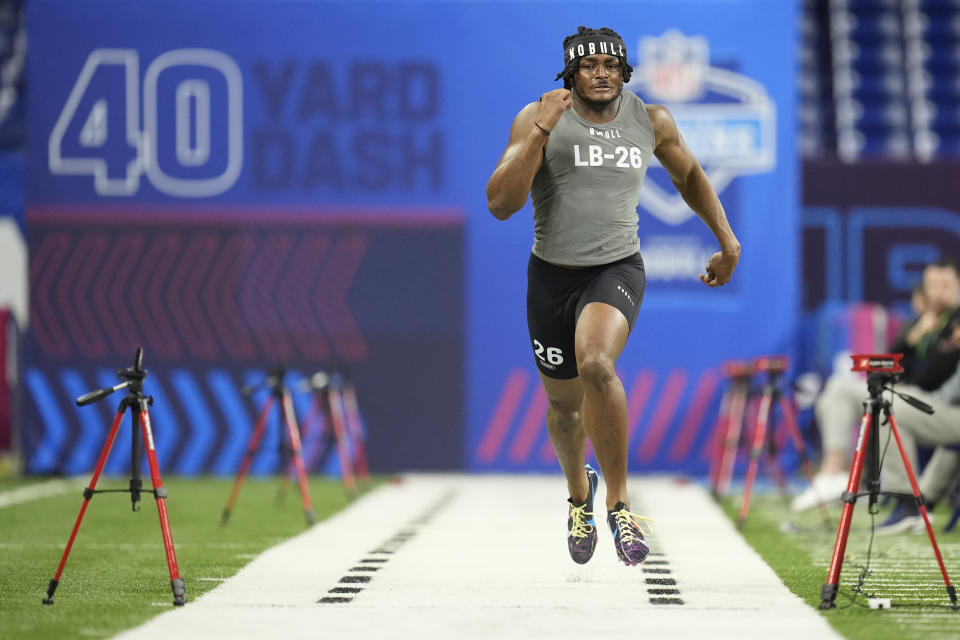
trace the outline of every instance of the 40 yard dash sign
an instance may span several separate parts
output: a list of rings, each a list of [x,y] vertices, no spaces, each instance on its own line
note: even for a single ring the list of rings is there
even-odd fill
[[[81,70],[50,134],[48,159],[50,172],[56,175],[91,175],[96,193],[101,196],[134,196],[145,177],[155,189],[170,196],[189,198],[217,196],[234,185],[240,174],[243,162],[243,78],[237,63],[224,53],[209,49],[180,49],[164,52],[149,63],[141,77],[139,55],[135,49],[93,49]]]

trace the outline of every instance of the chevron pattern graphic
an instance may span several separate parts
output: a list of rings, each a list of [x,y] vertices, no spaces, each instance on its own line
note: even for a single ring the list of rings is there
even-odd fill
[[[233,213],[157,208],[141,211],[43,210],[29,214],[31,322],[24,349],[23,447],[29,473],[83,473],[93,468],[121,395],[78,409],[73,399],[91,390],[116,385],[116,371],[142,345],[149,374],[145,388],[156,400],[152,410],[158,460],[164,472],[233,474],[243,455],[265,392],[242,396],[239,389],[264,377],[267,369],[282,364],[290,373],[290,384],[319,370],[348,371],[358,388],[361,414],[377,435],[367,449],[374,471],[461,465],[460,457],[440,456],[417,443],[429,441],[444,452],[461,451],[463,414],[462,354],[463,300],[458,296],[437,296],[435,291],[457,291],[463,288],[463,226],[460,214],[407,211],[333,215],[329,211]],[[307,433],[303,446],[316,470],[338,473],[336,455],[320,459],[319,425],[309,425],[309,395],[295,394],[296,412]],[[251,471],[265,475],[279,471],[279,432],[273,415]],[[130,428],[119,433],[105,472],[122,474],[130,470]],[[425,387],[438,394],[436,403],[419,403]],[[396,363],[404,363],[405,376],[397,380]]]
[[[146,351],[168,359],[188,358],[202,361],[247,360],[254,357],[289,358],[295,353],[314,359],[361,360],[368,349],[346,298],[370,242],[363,232],[282,231],[259,236],[240,230],[189,233],[183,230],[161,232],[96,230],[79,232],[54,231],[37,240],[30,271],[32,328],[34,338],[46,357],[96,359],[127,350],[142,337]]]
[[[239,395],[240,387],[266,378],[266,372],[250,369],[238,379],[225,370],[212,369],[204,373],[176,369],[165,373],[150,372],[144,389],[156,400],[150,409],[158,458],[163,469],[182,474],[212,473],[229,474],[234,472],[243,456],[257,415],[266,399],[265,389],[248,397]],[[123,393],[118,393],[92,405],[77,408],[71,399],[92,389],[116,384],[115,371],[105,370],[84,373],[74,369],[62,369],[57,376],[32,367],[25,375],[27,389],[41,415],[42,432],[33,434],[36,438],[26,465],[31,473],[64,473],[72,475],[90,472],[102,447]],[[278,418],[273,415],[267,426],[267,433],[253,465],[252,473],[273,474],[280,469]],[[310,394],[298,393],[293,396],[296,414],[307,437],[304,443],[304,450],[319,449],[320,416],[310,410]],[[105,473],[122,475],[130,469],[131,424],[127,414],[105,469]],[[338,474],[339,468],[335,455],[325,461],[312,457],[313,470]],[[297,370],[288,373],[290,382],[302,380],[305,376]]]
[[[656,470],[660,468],[674,470],[699,471],[706,468],[710,448],[709,436],[720,401],[720,373],[714,369],[692,372],[677,368],[660,377],[653,369],[643,369],[633,373],[619,372],[628,400],[629,463],[632,469]],[[475,468],[489,470],[554,470],[559,467],[547,431],[546,420],[547,398],[533,368],[517,368],[507,372],[497,401],[481,433],[475,435],[471,462]],[[588,441],[587,458],[595,461]]]

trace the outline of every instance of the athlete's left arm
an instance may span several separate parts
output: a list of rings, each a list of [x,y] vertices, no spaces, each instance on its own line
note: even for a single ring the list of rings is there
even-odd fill
[[[683,140],[669,111],[661,105],[648,105],[647,109],[656,139],[655,155],[669,174],[676,188],[690,208],[703,220],[715,235],[722,250],[714,254],[706,267],[706,273],[700,275],[701,281],[711,287],[722,286],[729,281],[738,262],[740,254],[740,245],[728,222],[722,205],[713,187],[701,166]]]

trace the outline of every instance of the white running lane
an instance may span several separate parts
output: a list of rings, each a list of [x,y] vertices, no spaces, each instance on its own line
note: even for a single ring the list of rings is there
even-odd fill
[[[334,517],[263,553],[234,577],[201,598],[117,636],[125,640],[274,638],[279,639],[365,638],[548,638],[558,640],[616,635],[647,638],[737,638],[818,639],[838,637],[819,614],[790,592],[744,540],[697,484],[661,477],[631,477],[632,511],[656,518],[649,562],[630,568],[618,564],[607,525],[603,519],[595,557],[582,567],[570,561],[566,548],[565,484],[561,476],[494,476],[406,475],[402,482],[385,485]],[[602,481],[596,514],[604,516]],[[353,598],[345,602],[318,602],[324,598]]]

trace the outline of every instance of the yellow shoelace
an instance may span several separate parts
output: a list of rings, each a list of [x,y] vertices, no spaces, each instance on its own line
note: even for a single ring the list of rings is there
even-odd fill
[[[647,537],[653,534],[652,518],[633,513],[626,509],[622,509],[614,514],[619,529],[622,542],[635,541],[639,540],[634,533],[634,526],[639,530],[642,535]],[[648,530],[643,529],[643,522],[649,526]]]
[[[585,505],[579,506],[580,507],[571,505],[570,510],[570,516],[572,520],[572,525],[570,534],[573,538],[578,539],[584,538],[593,531],[594,527],[587,523],[587,518],[593,516],[593,512],[585,512]]]

